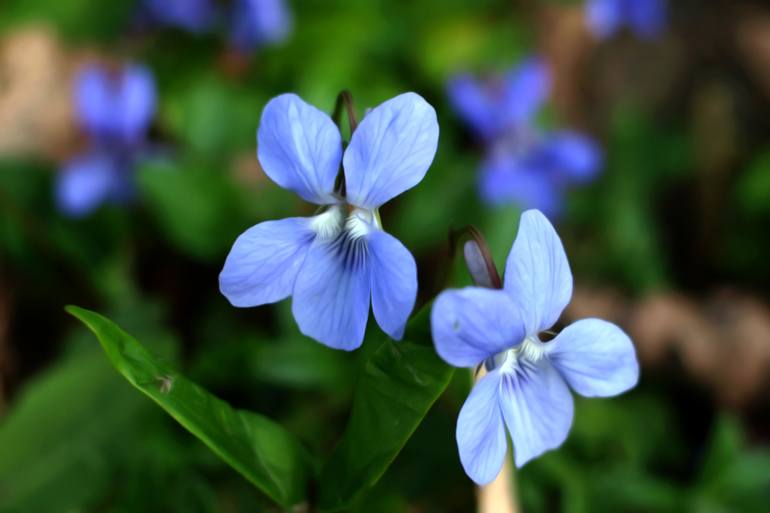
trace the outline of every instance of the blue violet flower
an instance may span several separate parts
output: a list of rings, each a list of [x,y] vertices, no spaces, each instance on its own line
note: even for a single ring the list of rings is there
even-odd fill
[[[479,182],[481,198],[491,205],[512,203],[528,208],[536,208],[551,216],[559,215],[562,207],[564,190],[570,185],[586,183],[595,178],[603,164],[602,152],[596,143],[586,135],[568,130],[542,132],[535,124],[535,117],[549,95],[550,77],[546,64],[540,59],[530,58],[506,75],[481,81],[467,74],[457,76],[448,83],[449,99],[454,109],[469,126],[484,146],[486,155],[480,171]]]
[[[391,338],[400,339],[416,299],[417,281],[415,259],[400,242],[382,229],[378,207],[420,182],[431,164],[437,149],[439,129],[434,109],[416,93],[405,93],[383,103],[369,112],[355,130],[344,153],[340,131],[330,117],[293,94],[283,94],[271,100],[264,109],[258,131],[258,159],[265,173],[281,187],[291,190],[307,201],[320,206],[319,213],[311,217],[297,217],[257,224],[238,237],[228,255],[219,279],[221,291],[235,307],[249,307],[276,302],[292,295],[292,312],[301,332],[332,348],[352,350],[360,346],[363,340],[371,306],[377,323]],[[340,164],[343,168],[344,190],[339,184]]]
[[[145,67],[131,64],[117,70],[110,70],[98,65],[88,65],[77,75],[75,83],[75,112],[80,125],[89,138],[89,149],[66,164],[57,176],[56,199],[60,210],[66,214],[74,217],[85,216],[106,201],[125,201],[133,196],[134,188],[131,174],[136,160],[143,150],[147,131],[154,116],[156,107],[156,89],[152,73]]]
[[[503,289],[472,287],[445,291],[438,296],[431,311],[431,329],[437,353],[450,364],[459,367],[483,366],[487,374],[477,382],[458,415],[456,435],[460,458],[467,475],[478,484],[490,483],[501,470],[507,450],[506,426],[513,442],[515,463],[519,467],[546,451],[559,447],[567,437],[573,419],[573,399],[569,388],[586,397],[604,397],[617,395],[634,387],[638,381],[639,369],[634,347],[628,336],[617,325],[598,319],[584,319],[569,325],[551,341],[543,342],[540,335],[556,323],[572,296],[572,276],[562,244],[553,227],[542,213],[532,210],[523,213],[517,236],[507,260]]]
[[[587,18],[588,24],[594,35],[600,39],[611,37],[624,27],[628,28],[641,38],[646,39],[651,39],[659,36],[665,28],[667,17],[667,8],[665,0],[589,0],[587,6]]]

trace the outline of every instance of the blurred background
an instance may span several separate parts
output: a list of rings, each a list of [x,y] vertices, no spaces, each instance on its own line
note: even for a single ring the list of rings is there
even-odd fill
[[[423,183],[382,208],[383,223],[417,258],[423,302],[447,286],[469,283],[460,265],[449,258],[448,230],[473,223],[486,235],[501,270],[525,205],[517,201],[487,203],[479,193],[479,175],[491,147],[449,97],[448,84],[461,73],[492,83],[532,55],[543,57],[551,73],[550,95],[531,122],[542,133],[567,127],[592,138],[603,155],[601,169],[582,183],[560,186],[558,215],[552,217],[564,241],[576,281],[575,296],[562,321],[594,315],[618,322],[634,339],[643,368],[639,387],[616,400],[577,399],[574,427],[566,444],[518,471],[518,491],[524,512],[767,512],[770,500],[770,7],[764,1],[672,0],[654,27],[634,23],[606,31],[592,24],[583,1],[487,0],[309,0],[210,2],[191,0],[0,0],[0,512],[207,512],[276,511],[275,506],[112,370],[94,338],[62,309],[74,303],[108,315],[191,378],[239,408],[255,409],[280,421],[318,455],[329,454],[344,427],[363,350],[349,354],[331,350],[299,335],[287,302],[253,309],[234,309],[219,292],[217,277],[233,241],[243,230],[263,220],[312,214],[314,208],[269,181],[257,164],[255,135],[263,105],[274,95],[291,91],[330,113],[340,89],[350,89],[360,113],[403,91],[418,91],[437,109],[441,132],[438,154]],[[364,512],[473,512],[474,488],[460,466],[454,439],[455,418],[468,391],[468,377],[460,371],[383,478],[355,509]],[[143,113],[125,131],[97,126],[83,102],[83,72],[98,70],[96,86],[119,92],[137,67],[144,71]]]

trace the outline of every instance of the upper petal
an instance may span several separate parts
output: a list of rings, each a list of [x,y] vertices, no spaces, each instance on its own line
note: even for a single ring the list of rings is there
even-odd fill
[[[90,153],[71,161],[62,169],[58,176],[56,188],[56,198],[58,206],[65,214],[75,217],[83,216],[89,213],[114,194],[121,183],[120,176],[120,170],[116,161],[107,154],[99,153]]]
[[[500,108],[507,124],[515,126],[527,123],[535,116],[550,93],[551,78],[547,63],[539,57],[528,57],[506,76],[504,101]]]
[[[553,364],[563,377],[576,392],[584,396],[591,397],[597,396],[602,397],[617,395],[634,387],[638,381],[639,367],[634,347],[629,337],[617,325],[598,319],[585,319],[576,322],[567,327],[553,340],[545,345],[546,351]]]
[[[628,23],[640,37],[651,38],[658,36],[665,27],[667,16],[666,0],[636,0],[628,3]]]
[[[519,344],[525,337],[524,323],[515,304],[504,291],[474,287],[469,287],[462,289],[447,290],[441,293],[434,302],[431,314],[431,327],[433,339],[438,353],[446,362],[458,367],[473,367],[490,357]]]
[[[618,30],[623,22],[623,7],[624,0],[590,0],[587,6],[587,21],[589,27],[596,37],[603,39],[612,35]]]
[[[259,44],[279,42],[286,38],[291,28],[292,23],[291,16],[284,0],[237,0],[234,9],[231,26],[230,37],[233,44],[242,51],[249,51]]]
[[[156,87],[152,73],[147,67],[138,65],[129,65],[124,68],[117,95],[115,99],[117,115],[115,122],[119,135],[124,142],[133,143],[143,138],[151,122],[156,110]]]
[[[415,260],[412,255],[402,243],[392,236],[382,230],[376,229],[368,235],[367,240],[370,262],[372,308],[376,319],[381,328],[394,339],[398,340],[402,338],[407,321],[415,303],[417,292],[417,272]]]
[[[295,192],[307,201],[318,204],[332,204],[337,202],[333,195],[335,182],[342,155],[342,142],[338,128],[328,115],[305,102],[294,94],[283,94],[270,100],[263,111],[257,135],[258,143],[258,159],[265,173],[280,186]]]
[[[570,300],[572,293],[572,276],[562,242],[553,227],[543,214],[536,210],[529,210],[522,214],[518,233],[507,260],[504,281],[504,287],[521,309],[527,329],[527,334],[536,334],[553,326]]]
[[[226,259],[223,269],[219,277],[220,290],[234,306],[248,307],[277,302],[291,295],[297,275],[304,261],[315,234],[310,228],[311,218],[288,218],[283,220],[263,222],[250,228],[238,237]]]
[[[544,358],[535,363],[522,359],[513,367],[504,365],[500,370],[503,377],[500,389],[500,406],[514,446],[514,457],[516,465],[520,467],[532,459],[547,451],[558,447],[565,441],[571,426],[573,417],[573,399],[565,382],[547,359]]]
[[[437,149],[439,130],[435,110],[420,96],[412,92],[402,94],[381,104],[366,115],[354,133],[344,156],[347,201],[352,204],[369,210],[378,207],[421,181],[433,160]]]
[[[477,382],[459,413],[456,430],[456,438],[461,462],[467,475],[479,485],[488,484],[498,475],[503,465],[507,447],[506,435],[498,399],[502,375],[497,370],[490,373]]]
[[[447,92],[451,105],[458,115],[462,117],[481,138],[489,139],[499,134],[501,127],[499,123],[499,113],[491,101],[483,85],[479,81],[469,74],[463,74],[450,79],[447,85]]]
[[[75,106],[78,118],[84,129],[92,136],[104,136],[108,135],[116,117],[114,102],[110,93],[109,79],[105,69],[98,65],[92,64],[83,68],[76,77],[74,90],[75,100]]]
[[[363,341],[369,313],[370,297],[370,277],[367,250],[364,237],[353,241],[344,233],[332,241],[316,239],[311,246],[304,263],[297,277],[293,295],[292,310],[301,332],[332,348],[350,350],[358,348]]]
[[[549,135],[537,149],[534,156],[536,163],[544,169],[547,169],[555,174],[555,178],[562,178],[566,181],[583,182],[589,181],[596,177],[603,165],[603,155],[600,147],[592,138],[573,131],[559,131]]]

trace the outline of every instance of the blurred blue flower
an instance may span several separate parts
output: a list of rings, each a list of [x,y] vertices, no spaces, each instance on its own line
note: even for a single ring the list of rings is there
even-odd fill
[[[352,351],[361,345],[368,320],[370,303],[379,327],[394,339],[401,338],[416,298],[417,284],[415,259],[400,242],[382,229],[378,207],[421,181],[434,158],[437,147],[439,130],[434,109],[416,93],[405,93],[383,103],[369,112],[356,129],[344,154],[340,131],[329,116],[292,94],[281,95],[271,100],[264,109],[258,132],[258,159],[265,173],[280,186],[293,191],[307,201],[320,206],[320,213],[312,217],[298,217],[260,223],[244,232],[234,243],[219,278],[220,290],[235,307],[249,307],[272,303],[293,296],[292,311],[301,332],[330,347]],[[345,186],[337,183],[342,163]]]
[[[636,386],[639,370],[633,343],[617,325],[597,319],[584,319],[571,324],[551,341],[542,342],[538,335],[555,324],[572,296],[572,276],[561,241],[548,220],[539,211],[529,210],[522,215],[519,230],[506,264],[503,290],[474,287],[442,292],[436,300],[431,313],[432,334],[437,351],[444,360],[457,367],[474,367],[483,363],[487,372],[477,383],[460,411],[456,433],[461,462],[468,476],[480,485],[494,480],[502,467],[507,449],[505,425],[513,441],[516,466],[520,467],[545,451],[559,447],[566,438],[573,418],[573,401],[569,388],[586,397],[605,397],[619,394]]]
[[[136,65],[128,65],[117,71],[108,70],[98,65],[90,65],[83,69],[75,80],[75,110],[79,123],[89,138],[89,148],[86,153],[75,158],[65,165],[58,175],[56,198],[61,211],[72,216],[81,216],[89,213],[105,201],[124,201],[133,195],[133,186],[130,175],[136,158],[142,150],[148,129],[156,110],[156,91],[153,77],[148,68]]]
[[[661,34],[665,27],[667,19],[666,0],[589,0],[587,7],[587,16],[589,26],[595,35],[602,39],[612,36],[625,26],[634,32],[639,37],[649,39],[656,37]]]
[[[195,33],[202,32],[212,27],[216,18],[216,10],[212,0],[143,0],[145,9],[151,17],[159,22],[186,30]]]
[[[261,45],[280,42],[286,38],[291,30],[292,22],[291,16],[284,0],[236,0],[231,25],[230,36],[232,45],[241,51],[248,52]]]
[[[603,164],[602,152],[596,143],[588,136],[569,130],[542,133],[535,125],[535,117],[549,94],[550,78],[546,64],[540,59],[530,58],[506,75],[482,82],[469,75],[460,75],[449,81],[448,90],[450,101],[455,110],[469,125],[484,144],[486,156],[480,172],[479,186],[482,199],[491,204],[515,203],[525,207],[537,208],[550,216],[558,215],[562,206],[564,190],[570,185],[588,182],[597,175]]]

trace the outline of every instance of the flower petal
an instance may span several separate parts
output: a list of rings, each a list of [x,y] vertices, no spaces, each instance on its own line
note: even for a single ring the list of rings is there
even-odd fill
[[[438,353],[446,362],[458,367],[472,367],[497,354],[520,343],[525,337],[524,324],[514,303],[504,291],[474,287],[469,287],[462,289],[448,290],[441,293],[434,302],[431,314],[431,327],[433,339]]]
[[[549,135],[536,150],[534,157],[534,164],[553,173],[555,177],[562,177],[568,181],[579,182],[588,182],[595,178],[603,166],[603,154],[598,144],[591,138],[576,132],[568,131],[560,131]]]
[[[557,216],[562,210],[562,191],[545,169],[532,167],[530,159],[504,153],[499,153],[487,159],[481,169],[479,186],[482,199],[492,205],[497,205],[513,203],[525,208],[535,208],[550,216]]]
[[[420,96],[412,92],[402,94],[381,104],[366,115],[352,136],[350,144],[345,152],[343,163],[345,171],[347,200],[350,204],[369,209],[376,208],[420,182],[431,164],[437,149],[439,130],[435,110]]]
[[[363,341],[369,313],[370,297],[370,275],[366,243],[364,237],[352,241],[346,234],[342,234],[332,241],[317,239],[311,246],[303,266],[297,277],[293,295],[292,310],[301,332],[332,348],[350,350],[358,348]]]
[[[370,260],[372,307],[376,319],[381,328],[394,339],[400,340],[403,336],[407,321],[415,303],[417,292],[417,271],[414,257],[400,241],[382,230],[374,229],[367,238]]]
[[[79,120],[85,130],[93,137],[108,136],[114,123],[115,116],[114,103],[110,90],[109,78],[105,69],[98,65],[92,64],[83,68],[76,77],[74,91],[76,112]]]
[[[118,90],[119,96],[115,98],[117,115],[113,122],[117,125],[118,134],[122,141],[128,143],[135,143],[143,138],[151,122],[156,110],[156,91],[154,79],[150,70],[144,66],[134,65],[129,65],[124,68],[120,85]]]
[[[624,20],[623,6],[625,0],[590,0],[587,6],[587,16],[588,26],[596,37],[602,39],[609,37],[618,31]]]
[[[453,78],[448,82],[447,91],[450,103],[459,116],[483,139],[491,139],[500,133],[503,127],[498,123],[499,113],[490,100],[489,96],[482,85],[475,78],[468,74],[462,74]]]
[[[305,102],[295,94],[284,94],[271,99],[264,108],[257,136],[258,140],[258,159],[265,173],[276,183],[282,187],[293,191],[309,202],[320,204],[333,204],[337,202],[333,195],[335,182],[342,155],[342,143],[339,130],[328,115]]]
[[[477,484],[484,485],[494,480],[502,468],[507,448],[507,441],[498,398],[502,376],[499,371],[493,371],[477,382],[463,406],[459,414],[456,429],[456,438],[461,462],[466,473]]]
[[[632,2],[628,2],[628,23],[634,30],[638,36],[645,38],[653,38],[661,34],[665,28],[667,17],[667,10],[665,0],[647,0],[643,1],[637,0]]]
[[[553,227],[543,214],[535,209],[522,213],[519,230],[507,260],[504,282],[504,288],[513,298],[522,310],[528,334],[532,335],[549,328],[554,325],[571,298],[572,292],[572,276],[564,249],[560,239]]]
[[[121,183],[120,170],[116,161],[107,154],[99,153],[90,153],[71,161],[62,169],[57,179],[56,194],[57,203],[61,211],[66,214],[75,217],[83,216],[91,212],[106,200],[111,198]]]
[[[543,59],[536,57],[531,57],[526,59],[508,74],[506,78],[506,88],[504,98],[504,103],[500,106],[507,125],[516,126],[530,122],[544,103],[550,93],[551,78],[547,64]]]
[[[264,222],[251,227],[238,237],[226,259],[223,269],[219,277],[220,290],[235,307],[251,307],[279,301],[291,295],[298,274],[314,238],[314,233],[310,227],[311,220],[307,218],[288,218],[281,220]]]
[[[231,42],[239,49],[247,52],[253,50],[256,46],[266,43],[276,43],[285,39],[290,32],[292,23],[290,14],[284,0],[237,0],[233,12],[230,35]]]
[[[570,386],[579,394],[589,397],[605,397],[617,395],[634,387],[638,381],[639,367],[634,347],[629,337],[617,325],[598,319],[585,319],[576,322],[567,327],[553,340],[545,345],[547,353],[553,364]]]
[[[565,441],[571,427],[573,416],[573,399],[565,381],[553,367],[547,359],[543,358],[536,363],[521,359],[514,368],[503,366],[500,370],[503,377],[500,389],[500,406],[514,446],[514,457],[517,467],[521,467],[529,461],[547,451],[558,447]]]

